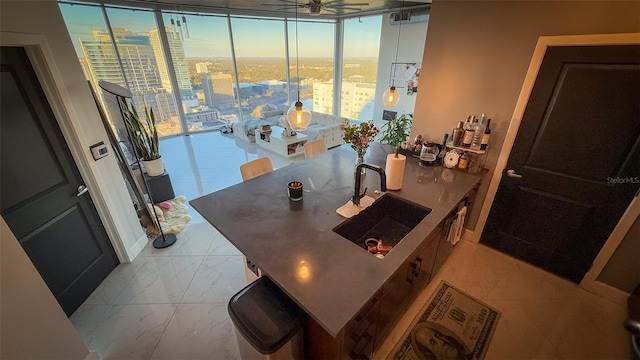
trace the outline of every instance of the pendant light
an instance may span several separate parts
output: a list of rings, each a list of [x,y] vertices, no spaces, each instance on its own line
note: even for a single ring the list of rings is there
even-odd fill
[[[403,10],[404,8],[404,0],[403,0],[401,6],[400,19],[396,50],[395,62],[392,64],[392,68],[390,74],[392,85],[383,94],[383,101],[384,105],[390,107],[394,107],[399,101],[400,97],[400,93],[396,89],[395,84],[395,80],[393,76],[393,70],[397,63],[399,49],[399,45],[401,32],[402,22],[404,18]]]
[[[298,95],[297,100],[294,105],[287,112],[286,119],[292,130],[297,131],[303,131],[307,129],[311,119],[311,111],[305,106],[304,106],[300,100],[300,82],[299,71],[298,40],[298,7],[296,3],[295,8],[296,46],[296,65],[297,89],[297,93]]]

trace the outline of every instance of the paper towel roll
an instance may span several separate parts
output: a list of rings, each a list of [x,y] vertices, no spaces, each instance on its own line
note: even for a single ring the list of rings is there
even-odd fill
[[[396,159],[395,154],[389,154],[387,157],[385,170],[386,176],[387,190],[398,190],[402,188],[403,178],[406,160],[406,156],[399,154]]]

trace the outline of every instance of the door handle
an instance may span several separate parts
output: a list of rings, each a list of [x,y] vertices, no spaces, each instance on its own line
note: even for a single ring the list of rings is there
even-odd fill
[[[79,197],[88,192],[89,189],[84,185],[79,185],[77,189],[77,194],[75,195]]]
[[[519,179],[523,178],[523,176],[519,174],[516,173],[515,170],[511,169],[508,169],[506,173],[508,177],[515,178],[519,178]]]

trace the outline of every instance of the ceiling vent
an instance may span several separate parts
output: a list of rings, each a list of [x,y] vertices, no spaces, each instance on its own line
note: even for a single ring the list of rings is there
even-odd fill
[[[415,23],[428,22],[430,12],[429,8],[424,10],[411,11],[397,12],[391,13],[390,18],[390,24],[393,25],[406,24]]]

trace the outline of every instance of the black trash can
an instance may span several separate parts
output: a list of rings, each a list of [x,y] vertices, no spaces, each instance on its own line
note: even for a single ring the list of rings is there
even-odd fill
[[[303,336],[303,329],[306,322],[306,314],[276,285],[267,276],[262,276],[234,295],[230,300],[228,306],[228,312],[235,326],[240,355],[243,360],[256,359],[304,359]]]

